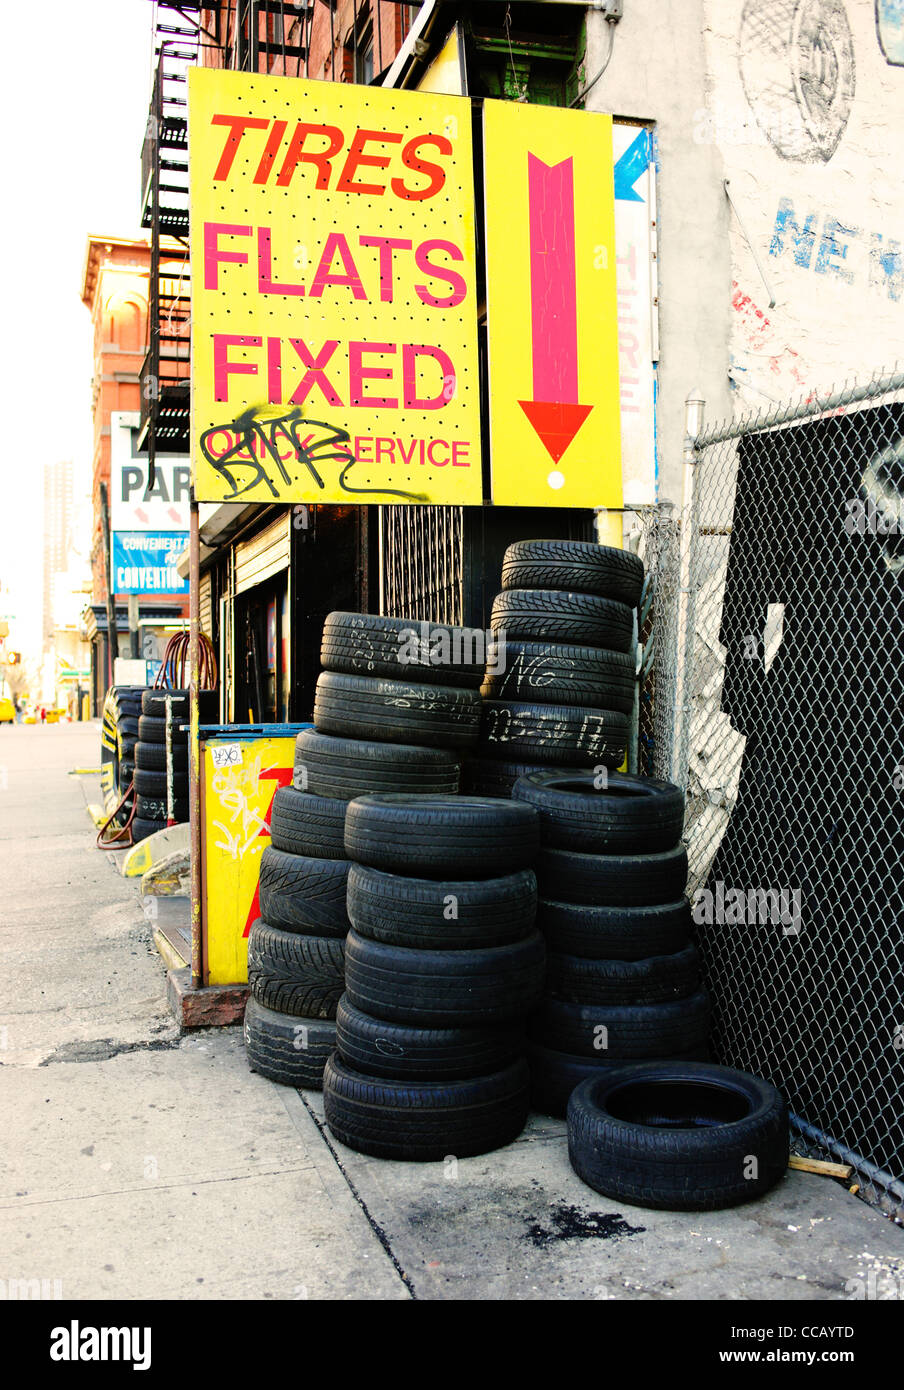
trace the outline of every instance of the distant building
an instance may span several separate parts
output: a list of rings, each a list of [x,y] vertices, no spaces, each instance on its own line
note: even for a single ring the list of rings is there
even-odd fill
[[[42,645],[45,650],[52,638],[54,624],[53,609],[56,576],[66,571],[72,530],[73,494],[73,462],[68,460],[46,464],[44,470],[44,499]]]

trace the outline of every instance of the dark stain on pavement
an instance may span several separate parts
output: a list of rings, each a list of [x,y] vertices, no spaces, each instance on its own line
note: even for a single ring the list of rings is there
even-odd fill
[[[548,1227],[537,1222],[530,1224],[523,1238],[529,1240],[536,1248],[545,1249],[554,1242],[571,1239],[591,1239],[618,1240],[645,1232],[645,1227],[631,1227],[620,1213],[585,1212],[573,1205],[567,1205],[563,1203],[551,1208],[547,1217]]]

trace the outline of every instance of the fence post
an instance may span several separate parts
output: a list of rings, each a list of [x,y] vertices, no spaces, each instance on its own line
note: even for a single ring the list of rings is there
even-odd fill
[[[680,521],[678,615],[676,627],[674,728],[672,744],[671,781],[686,789],[687,779],[687,747],[689,732],[692,689],[690,677],[694,640],[694,559],[698,531],[696,473],[698,458],[695,442],[703,430],[705,399],[699,390],[688,393],[685,405],[685,435],[683,453],[684,470],[682,512]]]

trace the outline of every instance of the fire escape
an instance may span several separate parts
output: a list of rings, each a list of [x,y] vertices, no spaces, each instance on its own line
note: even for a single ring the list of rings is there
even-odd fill
[[[156,4],[157,65],[142,155],[142,227],[149,229],[151,246],[149,288],[148,347],[141,374],[141,418],[139,447],[148,452],[151,469],[157,453],[187,453],[189,445],[190,313],[190,271],[188,241],[187,71],[198,59],[199,33],[192,21],[200,21],[200,4]]]
[[[238,0],[229,4],[159,3],[155,5],[156,68],[149,118],[142,151],[142,227],[149,231],[151,246],[147,351],[141,374],[141,413],[139,447],[148,453],[151,471],[158,453],[187,453],[189,449],[190,395],[190,295],[187,86],[187,70],[198,61],[201,45],[215,58],[211,65],[240,71],[269,72],[281,58],[285,72],[300,71],[308,47],[287,41],[292,25],[300,20],[301,36],[309,35],[314,0]]]

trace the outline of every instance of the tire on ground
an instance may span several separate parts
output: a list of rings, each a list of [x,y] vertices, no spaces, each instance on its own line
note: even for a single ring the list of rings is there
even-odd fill
[[[571,1004],[546,997],[530,1019],[528,1031],[531,1041],[551,1049],[584,1057],[605,1057],[631,1060],[672,1056],[687,1053],[708,1044],[710,1005],[706,991],[702,989],[688,998],[654,1005],[624,1006]]]
[[[481,689],[483,698],[509,701],[610,709],[630,714],[633,708],[636,681],[634,657],[630,653],[585,646],[516,641],[501,642],[495,638],[488,646],[486,674]]]
[[[374,739],[396,743],[455,748],[472,746],[477,740],[480,725],[481,699],[478,692],[460,687],[324,672],[317,680],[313,717],[317,731],[349,738]]]
[[[513,789],[512,796],[535,807],[540,817],[542,839],[545,846],[595,854],[640,854],[657,853],[674,848],[681,839],[684,816],[684,795],[678,787],[661,780],[613,772],[604,777],[589,771],[573,775],[547,770],[524,775]]]
[[[605,1058],[604,1054],[592,1059],[558,1052],[535,1043],[528,1046],[527,1057],[531,1074],[531,1108],[544,1114],[564,1119],[570,1094],[581,1082],[625,1065],[623,1060]],[[705,1061],[709,1060],[709,1048],[702,1046],[685,1054],[672,1056],[669,1060]]]
[[[649,905],[673,903],[684,895],[687,879],[687,852],[682,844],[673,849],[656,854],[634,855],[606,855],[588,854],[561,849],[541,849],[536,864],[540,898],[598,905]]]
[[[713,1210],[744,1203],[772,1188],[786,1172],[789,1151],[788,1108],[783,1096],[767,1080],[707,1063],[653,1062],[612,1070],[581,1083],[569,1098],[567,1114],[570,1160],[577,1175],[593,1189],[615,1200],[656,1209],[679,1210]]]
[[[458,796],[433,797],[386,794],[358,797],[348,805],[345,826],[345,849],[351,860],[393,873],[413,873],[423,877],[453,876],[459,878],[494,877],[528,867],[536,857],[539,846],[538,817],[525,803]]]
[[[629,717],[620,711],[549,705],[521,704],[495,700],[484,700],[479,747],[482,752],[498,753],[509,761],[532,761],[542,764],[591,765],[608,769],[617,767],[624,759],[629,735]]]
[[[334,737],[305,729],[296,739],[294,781],[295,789],[347,801],[364,794],[403,791],[418,794],[454,794],[458,792],[459,764],[453,752],[447,750]]]
[[[277,1083],[301,1089],[320,1090],[326,1061],[336,1045],[336,1023],[318,1018],[302,1018],[277,1012],[266,1007],[253,997],[249,997],[246,1005],[243,1030],[248,1062],[251,1070]]]
[[[135,790],[145,796],[166,801],[167,791],[167,774],[162,771],[148,771],[139,764],[135,769]],[[187,769],[173,770],[173,792],[175,800],[188,800],[188,780]]]
[[[541,998],[544,974],[544,947],[537,932],[510,945],[476,950],[437,951],[399,947],[368,940],[352,930],[346,941],[346,987],[350,1003],[374,1018],[440,1027],[456,1027],[505,1022],[526,1015]]]
[[[324,1075],[324,1114],[333,1137],[356,1151],[379,1157],[418,1161],[438,1161],[451,1154],[464,1157],[491,1151],[514,1141],[525,1125],[529,1107],[529,1072],[523,1059],[491,1075],[456,1081],[396,1081],[363,1077],[334,1054],[327,1062]]]
[[[590,542],[529,539],[515,542],[506,549],[502,566],[502,589],[529,589],[572,590],[580,593],[600,595],[635,607],[640,599],[644,577],[643,561],[633,552]]]
[[[511,589],[496,595],[491,612],[491,626],[494,631],[505,631],[507,641],[544,642],[582,645],[626,653],[631,651],[634,639],[634,617],[632,609],[626,604],[592,595],[557,590]]]
[[[261,918],[270,925],[284,931],[312,936],[344,938],[350,926],[346,910],[346,886],[350,865],[348,860],[317,858],[282,852],[271,845],[264,849],[260,862],[259,881],[259,899]]]
[[[532,870],[524,869],[508,875],[481,880],[430,879],[401,876],[355,863],[348,877],[347,907],[350,922],[359,935],[386,944],[437,950],[473,949],[507,944],[524,938],[534,930],[537,905],[536,880]]]
[[[346,802],[299,791],[291,786],[278,789],[271,804],[270,815],[271,844],[277,849],[293,854],[334,859],[345,859],[344,830]]]
[[[458,1080],[491,1073],[512,1064],[524,1052],[523,1029],[513,1024],[466,1028],[421,1028],[405,1023],[396,1023],[375,1019],[356,1008],[344,995],[339,1002],[336,1020],[337,1046],[340,1057],[350,1067],[365,1075],[400,1080]]]
[[[424,683],[478,689],[483,677],[485,662],[485,634],[480,630],[423,622],[419,619],[390,617],[337,611],[329,614],[324,624],[321,652],[321,669],[354,675],[381,676]]]
[[[301,935],[280,930],[259,919],[251,928],[248,946],[248,976],[251,995],[267,1007],[292,1016],[333,1019],[344,984],[344,943],[336,938]]]

